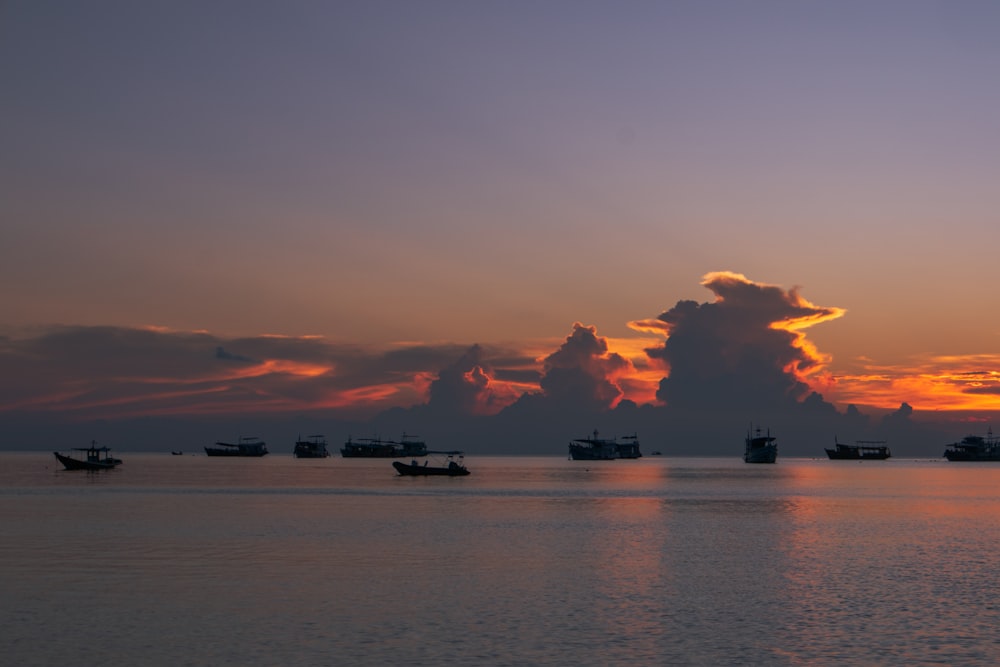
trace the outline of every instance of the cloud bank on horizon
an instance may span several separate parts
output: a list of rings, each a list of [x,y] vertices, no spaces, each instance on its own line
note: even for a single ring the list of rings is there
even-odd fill
[[[236,338],[152,328],[59,326],[28,337],[0,337],[0,372],[2,376],[0,418],[34,413],[68,421],[256,415],[310,415],[340,420],[376,422],[389,411],[424,409],[426,415],[513,423],[519,416],[539,420],[548,416],[626,414],[637,409],[655,410],[663,424],[682,415],[775,415],[801,410],[858,416],[857,405],[895,411],[895,417],[909,419],[913,403],[920,408],[948,406],[979,413],[1000,409],[1000,374],[988,369],[996,357],[930,359],[925,364],[949,364],[950,368],[923,368],[913,377],[892,369],[874,369],[872,374],[837,378],[830,370],[831,361],[806,338],[807,328],[845,316],[845,309],[813,305],[795,288],[786,290],[731,272],[706,273],[701,283],[716,296],[710,303],[682,300],[656,317],[629,322],[633,330],[657,336],[627,345],[598,335],[596,327],[576,322],[560,346],[544,355],[526,348],[485,344],[407,344],[385,349],[331,342],[323,338],[264,335]],[[831,399],[850,398],[836,408]],[[960,371],[969,360],[978,366]]]

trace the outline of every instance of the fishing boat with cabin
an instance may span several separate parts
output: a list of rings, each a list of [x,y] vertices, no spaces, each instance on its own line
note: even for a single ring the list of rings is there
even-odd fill
[[[572,440],[569,444],[569,457],[573,460],[591,460],[637,459],[642,457],[637,434],[610,439],[600,438],[598,430],[595,429],[591,437]]]
[[[300,436],[296,442],[293,451],[293,455],[297,458],[325,458],[330,456],[327,446],[327,442],[322,434],[310,435],[308,440],[303,440]]]
[[[830,460],[885,460],[891,457],[891,453],[887,445],[887,441],[870,441],[862,440],[856,441],[854,445],[839,443],[835,436],[835,448],[824,448]]]
[[[111,469],[122,464],[122,460],[111,456],[109,447],[98,447],[96,441],[92,441],[90,447],[80,448],[72,448],[70,452],[76,452],[80,454],[62,454],[54,451],[55,458],[68,470],[87,470],[94,471]]]
[[[241,437],[237,443],[216,442],[214,446],[204,446],[206,456],[225,457],[261,457],[269,453],[268,452],[265,442],[255,437]]]
[[[379,438],[360,438],[356,440],[349,438],[341,449],[341,455],[345,458],[409,458],[426,456],[428,452],[425,442],[418,440],[404,432],[400,441],[388,440],[383,440]]]
[[[756,428],[755,432],[751,435],[752,427],[747,433],[745,440],[745,449],[743,458],[746,463],[753,463],[772,464],[776,462],[777,454],[777,450],[776,437],[770,435],[768,428],[766,435],[762,435],[760,427]]]
[[[974,461],[978,462],[987,461],[1000,461],[1000,438],[994,436],[990,426],[985,437],[972,435],[967,435],[960,442],[951,444],[947,446],[943,456],[950,461]]]

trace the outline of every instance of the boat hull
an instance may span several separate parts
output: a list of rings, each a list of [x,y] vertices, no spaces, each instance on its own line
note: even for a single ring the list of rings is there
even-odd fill
[[[465,476],[471,474],[466,468],[453,463],[443,467],[439,466],[429,466],[408,464],[393,460],[392,465],[400,476]]]
[[[825,450],[830,460],[886,460],[891,456],[888,452],[882,453],[847,452],[827,448]]]
[[[589,461],[604,460],[614,460],[620,458],[616,449],[604,447],[591,447],[571,444],[569,447],[569,453],[572,460],[585,460]]]
[[[262,457],[269,453],[265,450],[256,450],[242,451],[235,449],[222,449],[205,446],[205,452],[207,456],[224,457]]]
[[[426,456],[428,452],[426,445],[422,442],[406,440],[398,441],[384,441],[377,439],[371,439],[355,442],[349,441],[342,447],[340,451],[343,458],[409,458]]]
[[[777,454],[777,445],[767,445],[765,446],[752,449],[746,452],[744,456],[744,462],[749,463],[772,464],[776,462]]]
[[[949,461],[978,461],[976,462],[1000,461],[1000,451],[993,451],[984,453],[961,451],[953,451],[949,450],[944,453],[944,457]]]
[[[398,458],[403,455],[398,453],[391,447],[387,447],[351,448],[345,448],[341,448],[341,454],[343,458]]]
[[[302,452],[298,451],[293,453],[296,458],[313,459],[322,458],[326,458],[330,456],[329,452],[324,451],[322,452],[312,452],[314,451]]]

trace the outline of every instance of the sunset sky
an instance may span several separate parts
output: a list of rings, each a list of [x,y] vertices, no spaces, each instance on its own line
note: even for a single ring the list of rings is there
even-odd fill
[[[943,433],[983,432],[1000,406],[1000,122],[1000,3],[958,0],[954,2],[215,2],[13,2],[0,5],[0,425],[0,449],[32,446],[29,425],[46,422],[256,414],[302,414],[360,423],[393,408],[448,406],[458,414],[533,424],[548,410],[616,410],[623,403],[678,410],[694,397],[741,402],[739,373],[776,374],[771,388],[802,403],[814,392],[844,415],[849,404],[870,415],[895,414],[904,404]],[[587,417],[567,439],[591,431],[597,419]]]

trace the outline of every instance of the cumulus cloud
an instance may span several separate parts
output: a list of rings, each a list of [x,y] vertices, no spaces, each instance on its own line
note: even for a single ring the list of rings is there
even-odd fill
[[[624,395],[619,380],[634,370],[632,363],[617,353],[609,352],[606,338],[597,335],[595,327],[575,322],[571,333],[561,347],[543,360],[543,373],[540,383],[541,390],[546,397],[555,401],[576,404],[581,408],[613,408]]]
[[[471,415],[492,415],[516,400],[517,395],[510,386],[495,382],[496,372],[487,358],[484,348],[477,344],[466,350],[459,360],[440,371],[437,378],[430,384],[428,405]]]
[[[708,273],[701,283],[716,295],[715,302],[705,303],[683,300],[656,318],[629,323],[634,329],[667,334],[665,344],[646,350],[650,357],[662,361],[669,369],[669,375],[661,381],[656,397],[673,408],[702,408],[743,405],[749,407],[775,406],[804,400],[811,393],[806,377],[821,368],[825,360],[801,332],[812,325],[842,316],[843,309],[817,306],[802,298],[796,287],[787,291],[775,286],[754,282],[740,274],[725,272]]]

